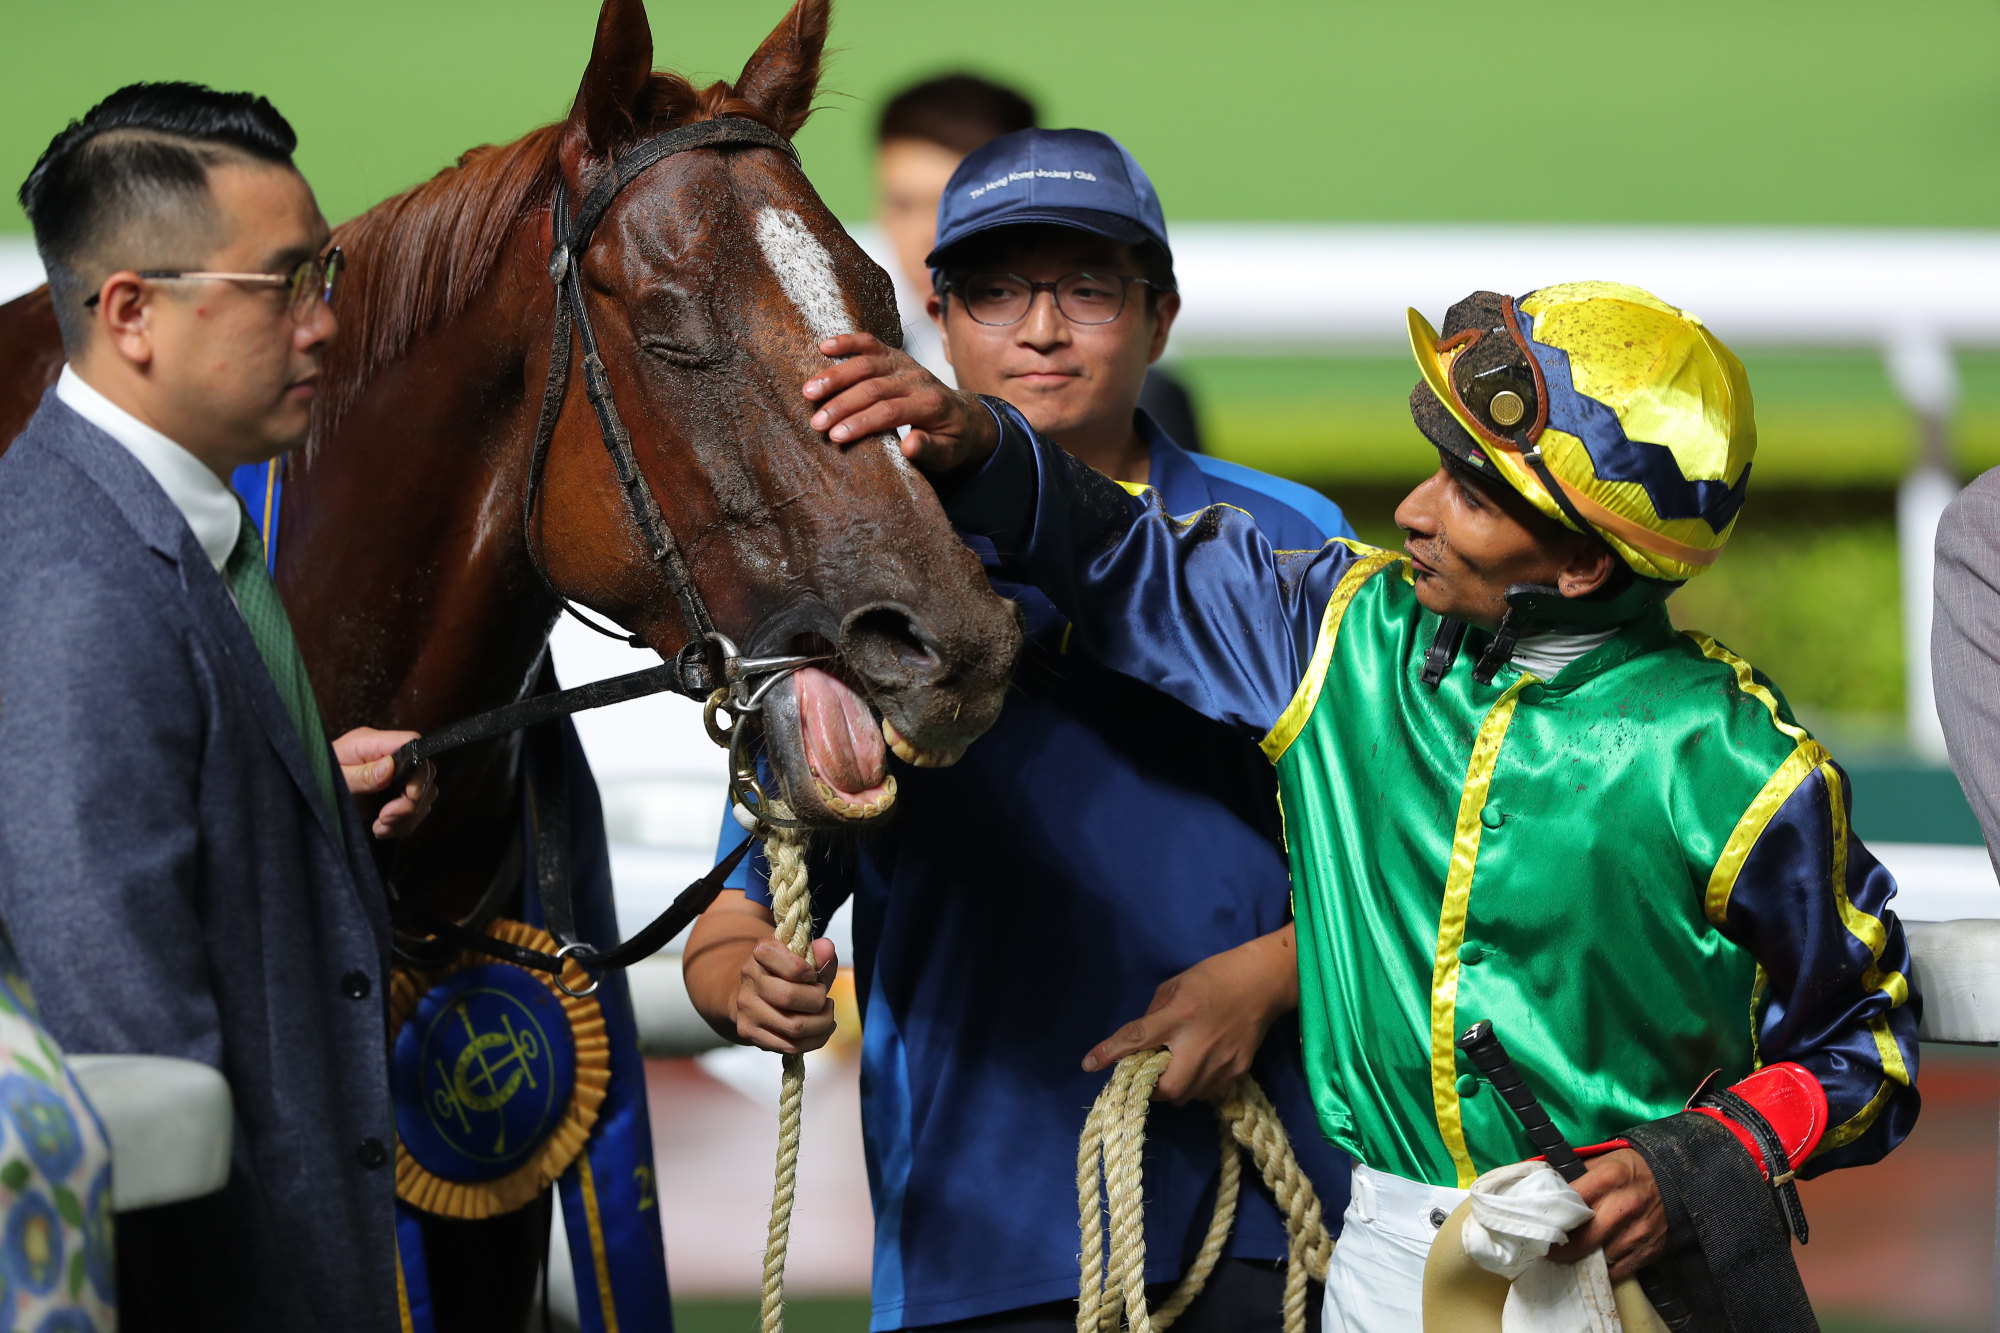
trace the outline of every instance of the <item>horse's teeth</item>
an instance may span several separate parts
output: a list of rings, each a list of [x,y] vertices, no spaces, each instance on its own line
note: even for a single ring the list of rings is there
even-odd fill
[[[897,790],[896,781],[892,774],[884,778],[882,795],[865,805],[847,801],[836,793],[826,782],[815,778],[815,786],[827,809],[843,819],[866,820],[886,811],[894,802]]]
[[[843,814],[853,808],[845,801],[823,780],[815,778],[815,786],[824,804],[836,814]]]
[[[930,750],[920,748],[912,744],[900,734],[886,716],[881,723],[882,733],[892,752],[899,758],[916,768],[948,767],[962,758],[963,750]]]
[[[884,717],[881,721],[881,728],[884,739],[893,753],[906,762],[916,763],[918,752],[897,730],[888,718]]]

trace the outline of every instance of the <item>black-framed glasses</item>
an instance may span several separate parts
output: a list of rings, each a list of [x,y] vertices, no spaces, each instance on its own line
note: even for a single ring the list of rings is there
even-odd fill
[[[1159,286],[1146,279],[1113,273],[1075,272],[1052,281],[1037,282],[1011,273],[975,274],[955,284],[968,315],[976,322],[990,326],[1009,326],[1026,318],[1039,291],[1051,291],[1058,312],[1076,325],[1100,325],[1114,322],[1123,311],[1130,285]]]
[[[156,281],[187,280],[221,280],[260,286],[285,288],[287,309],[296,318],[305,316],[315,300],[331,306],[335,300],[344,268],[344,253],[338,245],[301,261],[283,274],[197,270],[144,270],[137,273],[140,278]],[[98,305],[99,295],[93,294],[83,304],[88,308]]]

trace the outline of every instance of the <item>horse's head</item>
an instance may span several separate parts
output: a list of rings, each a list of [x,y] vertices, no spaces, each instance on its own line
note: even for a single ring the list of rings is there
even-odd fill
[[[893,794],[885,739],[918,763],[948,762],[995,719],[1020,637],[1016,622],[891,436],[837,447],[812,430],[802,384],[827,363],[817,344],[832,333],[862,328],[895,345],[901,338],[890,280],[837,224],[790,155],[769,147],[681,152],[651,167],[617,194],[576,263],[614,398],[642,470],[718,627],[749,656],[830,651],[833,660],[788,676],[768,693],[763,714],[768,753],[793,812],[817,822],[860,821],[887,811]],[[589,67],[559,145],[562,179],[573,208],[636,145],[676,125],[729,115],[755,120],[789,139],[810,114],[828,21],[828,0],[800,0],[748,62],[736,83],[700,89],[652,69],[652,43],[640,0],[605,0]],[[529,535],[554,585],[671,656],[688,638],[680,608],[640,538],[577,373],[552,441],[541,504]]]

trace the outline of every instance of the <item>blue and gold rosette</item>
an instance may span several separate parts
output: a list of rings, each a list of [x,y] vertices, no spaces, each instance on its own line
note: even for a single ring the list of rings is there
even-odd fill
[[[512,1212],[535,1200],[583,1152],[610,1083],[609,1039],[597,999],[566,994],[547,975],[466,952],[451,964],[434,971],[395,970],[390,996],[391,1076],[399,1143],[396,1176],[398,1198],[413,1208],[441,1217],[474,1220]],[[490,923],[485,934],[510,943],[553,954],[557,941],[537,927],[505,919]],[[565,980],[580,989],[590,978],[572,962]]]

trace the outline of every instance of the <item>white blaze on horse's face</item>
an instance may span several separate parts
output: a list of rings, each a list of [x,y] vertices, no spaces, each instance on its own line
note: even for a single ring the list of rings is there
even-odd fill
[[[829,253],[795,212],[766,206],[757,217],[757,234],[761,249],[789,299],[799,309],[816,338],[821,340],[855,330],[855,323]],[[884,434],[885,446],[898,462],[906,462],[895,434]]]
[[[790,211],[766,206],[757,217],[757,236],[765,257],[779,279],[786,294],[804,316],[815,337],[821,340],[854,331],[855,323],[835,273],[832,257],[798,216]]]

